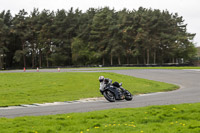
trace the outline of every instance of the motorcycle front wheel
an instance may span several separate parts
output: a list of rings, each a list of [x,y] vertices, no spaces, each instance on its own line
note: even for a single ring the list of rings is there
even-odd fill
[[[104,91],[103,94],[107,101],[108,100],[110,102],[115,102],[115,97],[113,93],[111,91],[107,90],[108,91]]]

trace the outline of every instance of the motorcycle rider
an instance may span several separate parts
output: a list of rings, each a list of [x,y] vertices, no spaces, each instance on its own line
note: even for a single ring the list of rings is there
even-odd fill
[[[100,88],[99,88],[102,95],[103,93],[103,92],[106,86],[108,85],[111,86],[109,85],[115,86],[116,90],[117,88],[118,96],[119,94],[122,99],[124,98],[121,92],[122,89],[124,92],[124,89],[120,87],[119,83],[118,82],[114,82],[112,85],[112,80],[108,78],[104,78],[104,76],[100,76],[99,79],[100,84]]]
[[[114,99],[121,100],[126,99],[128,101],[132,100],[132,96],[131,93],[126,90],[122,87],[121,88],[122,84],[121,82],[120,84],[117,82],[112,83],[112,80],[107,78],[104,78],[104,76],[100,76],[99,79],[100,84],[100,88],[99,88],[102,95],[104,95],[104,96],[108,101],[113,102],[116,100]]]
[[[99,87],[101,94],[103,92],[106,86],[107,85],[108,85],[112,84],[112,80],[107,78],[104,78],[104,76],[100,76],[99,79],[100,85],[100,89]]]

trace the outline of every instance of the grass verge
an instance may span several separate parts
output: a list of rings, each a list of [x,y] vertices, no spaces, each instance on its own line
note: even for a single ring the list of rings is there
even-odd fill
[[[114,81],[123,82],[124,88],[128,90],[133,94],[145,93],[174,90],[178,88],[178,86],[173,85],[165,83],[136,78],[129,76],[122,75],[113,73],[103,73],[99,72],[95,73],[71,72],[64,73],[0,73],[0,106],[7,106],[24,104],[41,103],[60,101],[66,101],[77,100],[83,98],[96,97],[100,97],[98,77],[102,75],[113,80]]]
[[[31,116],[12,118],[13,119],[5,118],[0,118],[0,129],[1,133],[9,133],[18,132],[22,133],[26,132],[33,133],[53,133],[57,132],[62,133],[103,133],[101,132],[108,133],[200,133],[200,116],[199,118],[200,110],[200,103],[196,103],[194,104],[166,105],[167,106],[153,106],[138,108],[114,109],[106,110],[102,111],[98,111],[83,113],[74,113],[58,115],[44,116]]]

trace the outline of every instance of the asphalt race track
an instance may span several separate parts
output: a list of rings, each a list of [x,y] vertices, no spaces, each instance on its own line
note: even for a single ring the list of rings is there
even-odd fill
[[[112,103],[109,102],[104,99],[93,101],[76,101],[68,102],[53,104],[35,105],[16,107],[0,108],[0,117],[6,117],[11,118],[21,116],[35,116],[42,115],[61,114],[75,112],[87,112],[97,110],[101,110],[115,108],[131,108],[142,107],[152,105],[165,105],[174,104],[189,103],[193,103],[200,102],[200,70],[172,70],[154,69],[150,70],[144,69],[140,70],[139,68],[134,70],[103,70],[103,72],[113,72],[132,76],[147,79],[175,84],[180,86],[180,89],[174,91],[166,92],[162,92],[140,95],[134,96],[134,99],[131,101],[123,101]],[[56,72],[56,70],[42,70],[39,72]],[[62,69],[61,72],[67,72],[73,70],[67,69]],[[24,72],[22,71],[1,71],[4,72]],[[26,72],[32,72],[36,70],[31,70]],[[98,87],[97,90],[98,92]]]

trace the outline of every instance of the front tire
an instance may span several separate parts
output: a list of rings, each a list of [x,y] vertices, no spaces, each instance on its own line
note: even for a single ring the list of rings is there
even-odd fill
[[[110,102],[115,102],[115,97],[113,93],[111,91],[107,90],[108,91],[104,91],[103,94],[107,101],[108,100]]]

